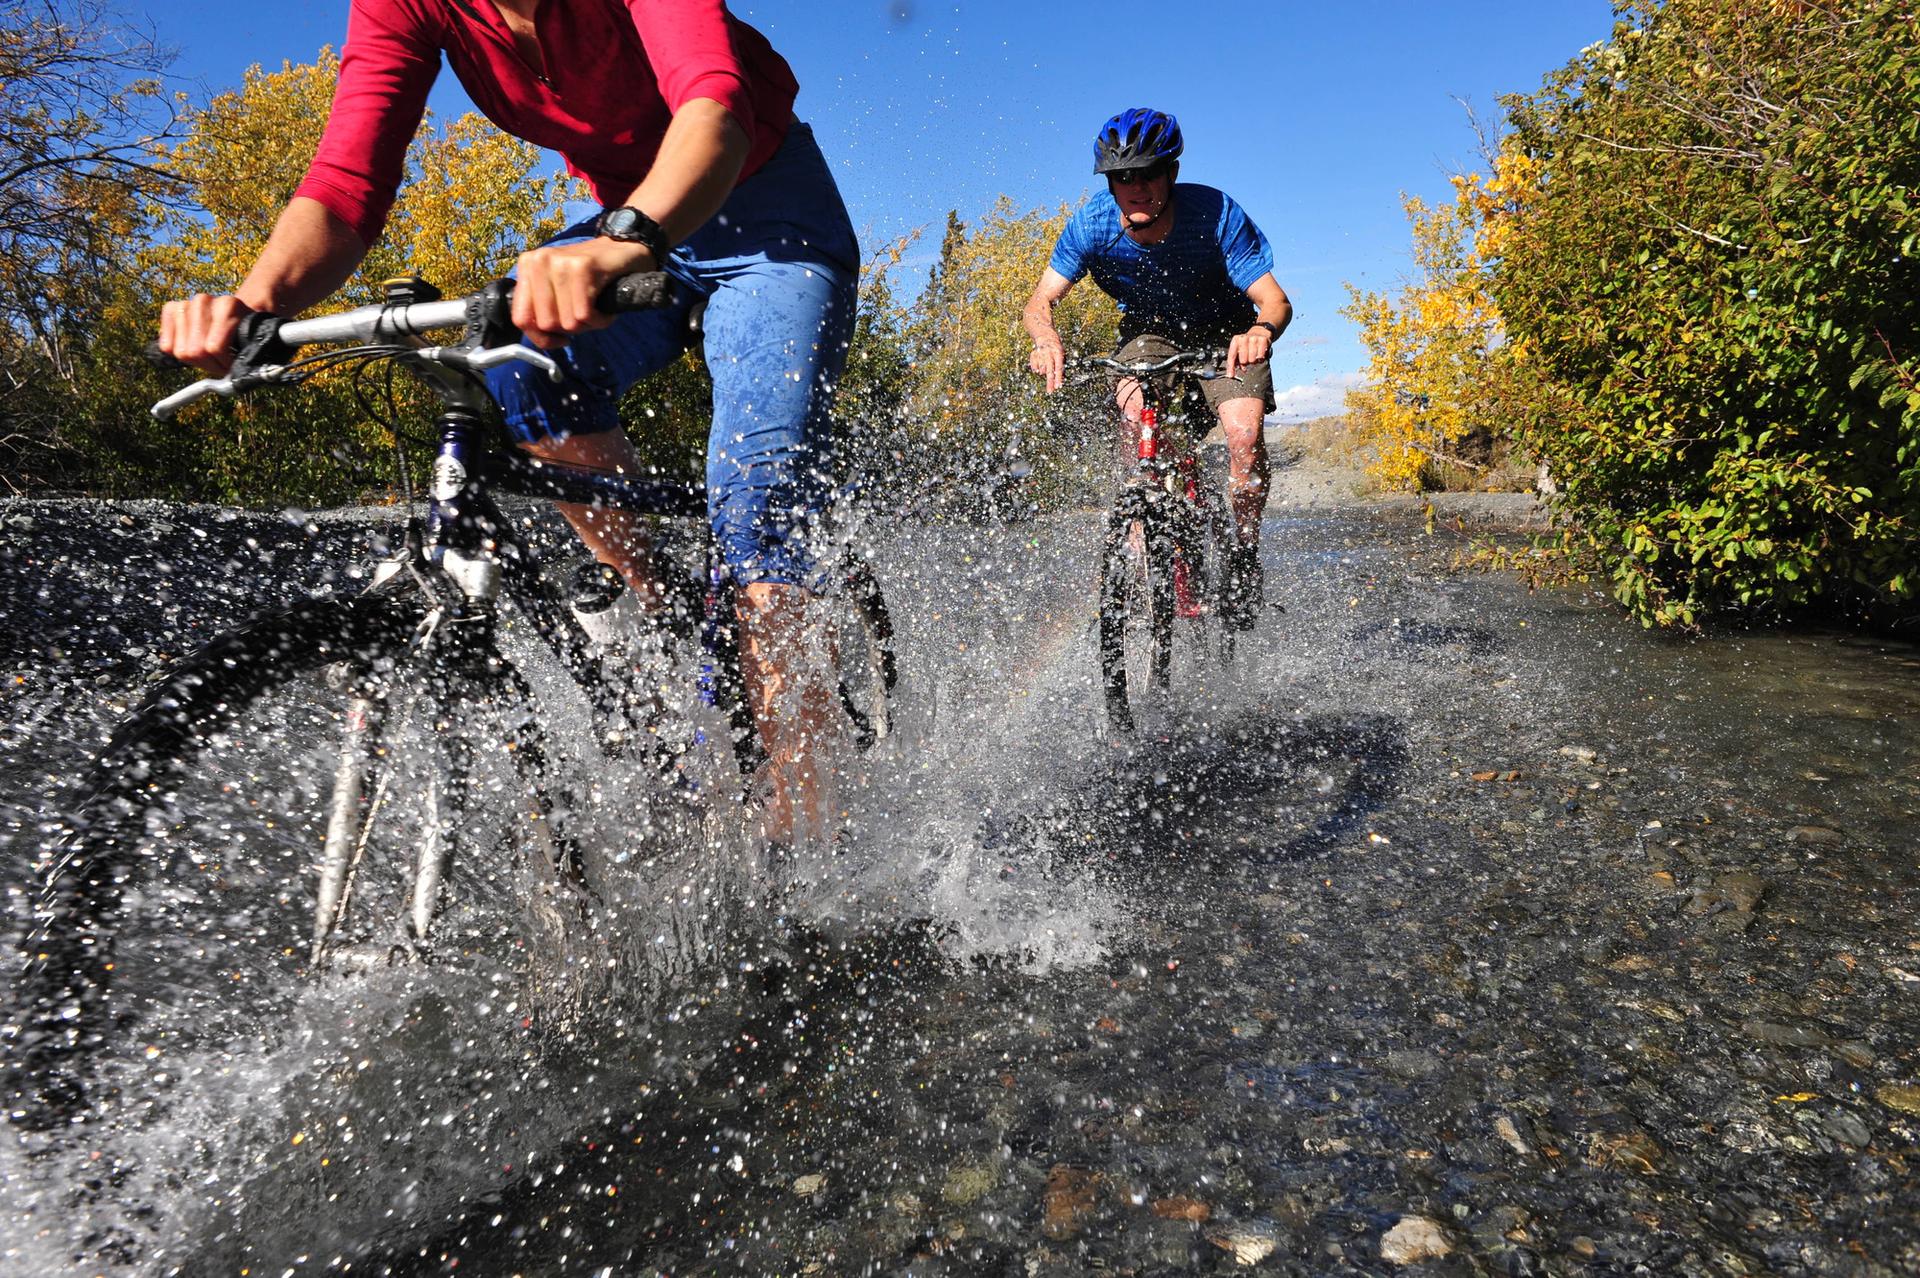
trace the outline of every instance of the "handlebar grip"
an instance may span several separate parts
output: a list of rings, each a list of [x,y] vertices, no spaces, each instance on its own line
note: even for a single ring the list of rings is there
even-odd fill
[[[622,277],[605,288],[596,299],[596,308],[605,313],[616,314],[665,308],[674,304],[677,298],[674,279],[663,272],[643,272]]]
[[[142,358],[156,371],[171,372],[188,370],[191,366],[164,351],[156,340],[148,342],[142,350]]]

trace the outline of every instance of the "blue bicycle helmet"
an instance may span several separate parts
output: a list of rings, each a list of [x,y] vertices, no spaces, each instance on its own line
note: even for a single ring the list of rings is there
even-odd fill
[[[1095,174],[1140,169],[1176,160],[1183,151],[1183,139],[1177,119],[1172,115],[1149,108],[1132,108],[1113,116],[1099,131],[1094,142]]]

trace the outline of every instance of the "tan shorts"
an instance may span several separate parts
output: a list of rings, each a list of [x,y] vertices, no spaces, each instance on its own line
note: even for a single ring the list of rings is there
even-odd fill
[[[1263,362],[1243,368],[1234,378],[1217,377],[1208,379],[1183,378],[1190,387],[1196,387],[1210,408],[1217,413],[1222,404],[1236,399],[1259,398],[1269,413],[1275,408],[1275,401],[1270,362]],[[1180,350],[1227,345],[1224,340],[1216,342],[1194,342],[1190,338],[1179,344],[1153,333],[1145,333],[1128,340],[1116,353],[1116,358],[1126,362],[1161,359]],[[1117,374],[1112,380],[1116,387],[1120,379]]]

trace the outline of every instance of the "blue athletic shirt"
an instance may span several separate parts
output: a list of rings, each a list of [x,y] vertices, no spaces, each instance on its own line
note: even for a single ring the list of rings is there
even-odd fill
[[[1098,287],[1116,300],[1123,314],[1122,335],[1128,337],[1151,331],[1168,337],[1189,330],[1202,335],[1222,336],[1245,329],[1258,311],[1244,291],[1273,268],[1271,249],[1263,234],[1240,206],[1220,190],[1199,184],[1179,183],[1174,186],[1171,233],[1160,244],[1140,245],[1123,234],[1120,211],[1110,196],[1099,193],[1070,216],[1054,247],[1050,267],[1072,282],[1090,273]]]

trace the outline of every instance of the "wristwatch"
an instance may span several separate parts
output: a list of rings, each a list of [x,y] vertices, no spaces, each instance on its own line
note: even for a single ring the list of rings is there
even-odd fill
[[[1272,340],[1277,340],[1281,335],[1282,330],[1274,323],[1262,320],[1256,320],[1249,328],[1265,328],[1269,333]]]
[[[605,209],[596,220],[595,229],[599,236],[623,242],[641,244],[649,249],[657,264],[664,264],[671,248],[664,230],[645,212],[629,206]]]

